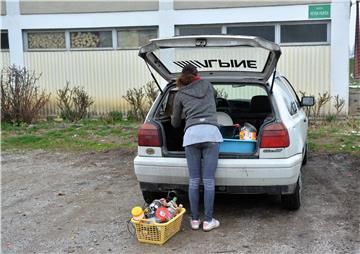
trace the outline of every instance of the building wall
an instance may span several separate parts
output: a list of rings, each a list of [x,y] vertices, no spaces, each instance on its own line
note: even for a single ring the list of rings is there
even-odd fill
[[[38,1],[30,0],[20,0],[20,14],[49,14],[72,13],[84,13],[107,12],[112,12],[135,11],[147,11],[158,10],[159,6],[159,0],[152,0],[136,1],[136,5],[133,1],[110,1],[102,0],[104,1],[72,0],[61,0],[63,1],[55,0]]]
[[[71,86],[83,86],[88,93],[96,100],[91,109],[92,112],[98,114],[106,113],[113,110],[120,111],[128,111],[128,105],[122,97],[128,89],[138,88],[144,85],[152,79],[143,61],[137,56],[138,50],[130,50],[126,51],[95,51],[49,52],[25,52],[25,65],[29,70],[33,70],[42,74],[38,84],[43,88],[52,93],[52,100],[48,107],[47,111],[53,114],[56,112],[56,91],[66,85],[68,80]]]
[[[330,90],[330,46],[300,46],[298,47],[282,47],[282,54],[279,61],[277,69],[290,81],[296,91],[296,92],[303,91],[308,95],[316,95],[319,93],[323,93]]]
[[[293,1],[285,0],[274,0],[276,1],[268,0],[260,0],[256,1],[252,0],[244,0],[224,1],[220,1],[212,0],[214,1],[204,0],[198,0],[194,1],[186,0],[174,0],[174,9],[180,10],[193,9],[200,9],[221,8],[225,8],[248,7],[271,6],[288,5],[292,5],[320,3],[330,3],[332,0],[291,0]]]
[[[279,61],[277,70],[287,78],[294,88],[300,98],[303,91],[306,95],[312,95],[317,99],[319,95],[327,92],[331,95],[331,52],[331,48],[328,44],[327,46],[310,46],[288,47],[282,47],[282,55]],[[322,113],[327,113],[335,111],[330,102],[328,103],[322,108]]]
[[[0,51],[0,70],[9,65],[10,63],[10,54],[11,53],[7,52]]]
[[[142,59],[138,57],[138,50],[122,50],[120,51],[81,51],[59,52],[25,52],[25,65],[29,70],[33,70],[37,73],[43,73],[38,83],[41,87],[52,93],[52,100],[46,111],[52,114],[56,113],[56,90],[65,87],[67,80],[72,85],[83,86],[96,101],[90,110],[98,114],[109,112],[113,110],[122,111],[129,110],[128,105],[123,98],[127,90],[134,88],[138,88],[144,85],[152,79]],[[278,70],[286,76],[293,85],[296,91],[303,91],[310,95],[316,95],[330,90],[330,46],[304,46],[300,47],[282,47],[283,54],[279,63]]]

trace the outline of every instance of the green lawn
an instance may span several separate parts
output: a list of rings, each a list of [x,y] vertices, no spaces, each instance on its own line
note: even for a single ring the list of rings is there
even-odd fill
[[[76,124],[64,122],[46,122],[30,125],[15,126],[7,123],[2,123],[1,128],[1,148],[4,150],[18,150],[35,149],[56,150],[79,151],[103,151],[113,149],[122,148],[135,149],[137,140],[137,131],[140,123],[131,121],[125,121],[109,124],[101,120],[85,120]]]
[[[360,156],[360,119],[356,120],[352,120],[342,121],[322,122],[310,125],[308,135],[308,139],[310,151],[330,153],[346,153],[355,155]]]
[[[1,128],[1,145],[2,150],[23,150],[36,149],[68,151],[103,151],[121,148],[136,150],[137,142],[137,133],[140,123],[131,121],[122,121],[111,124],[109,124],[102,120],[86,120],[75,124],[64,122],[56,122],[52,121],[29,125],[15,126],[10,124],[2,123]],[[345,121],[319,122],[310,124],[308,135],[309,148],[311,152],[340,153],[346,153],[360,156],[360,120],[349,120]]]

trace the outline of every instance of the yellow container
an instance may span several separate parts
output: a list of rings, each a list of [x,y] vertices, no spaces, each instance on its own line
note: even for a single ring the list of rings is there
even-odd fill
[[[145,219],[138,221],[131,219],[131,221],[135,227],[136,231],[136,235],[139,242],[149,243],[162,245],[180,230],[183,216],[186,211],[186,208],[181,208],[180,212],[172,219],[165,223],[154,223],[153,221]]]

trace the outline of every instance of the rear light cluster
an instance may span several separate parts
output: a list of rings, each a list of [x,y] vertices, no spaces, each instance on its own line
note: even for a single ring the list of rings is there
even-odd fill
[[[139,130],[138,135],[138,145],[141,146],[160,147],[161,147],[161,141],[160,132],[156,125],[155,125],[151,123],[144,123]]]
[[[262,134],[260,148],[281,148],[288,147],[290,144],[288,131],[287,130],[283,123],[274,123],[265,126],[262,131]]]

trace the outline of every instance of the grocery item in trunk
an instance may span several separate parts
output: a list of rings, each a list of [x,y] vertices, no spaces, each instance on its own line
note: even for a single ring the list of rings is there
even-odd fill
[[[249,123],[246,122],[242,128],[241,126],[239,137],[240,140],[256,140],[256,134],[257,130],[254,126]]]

